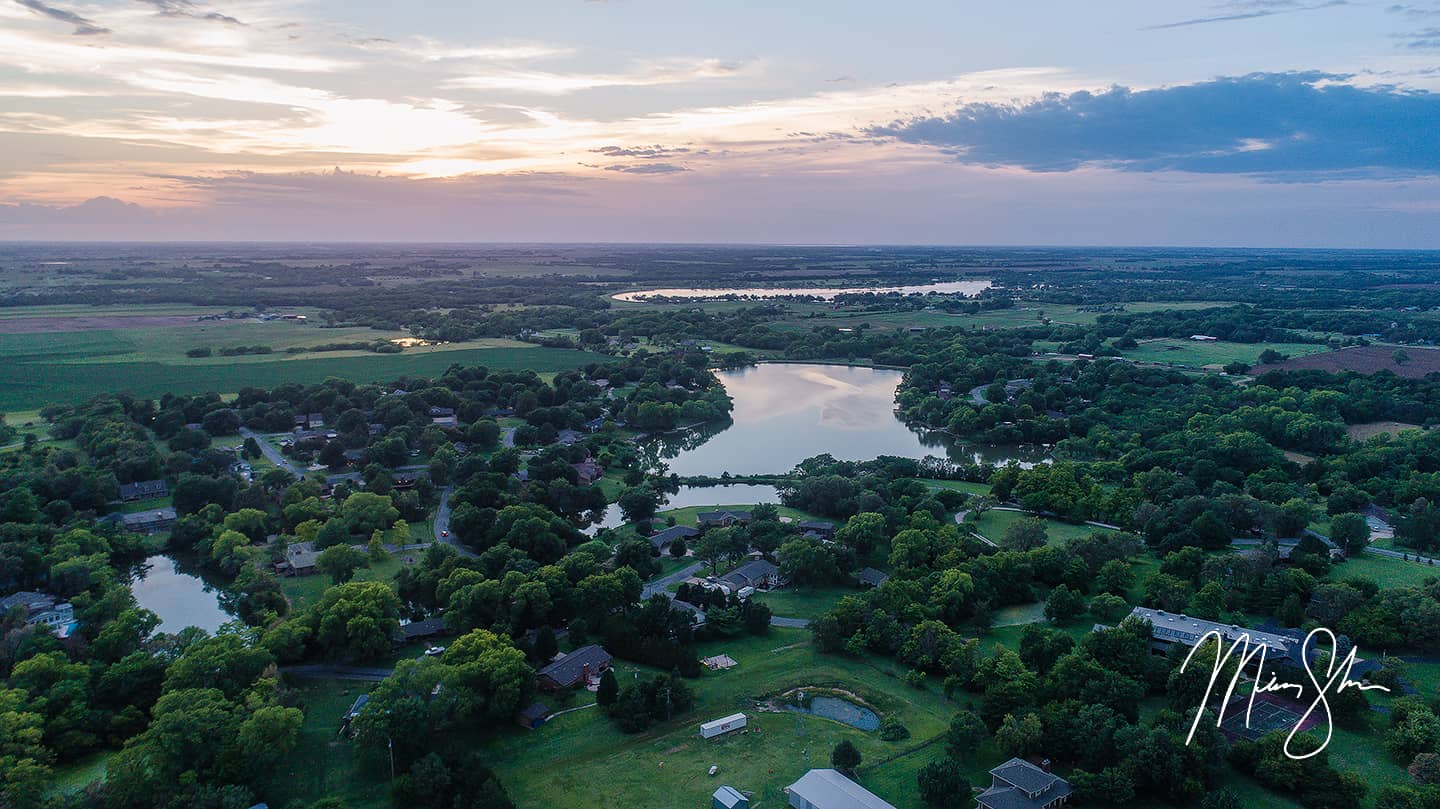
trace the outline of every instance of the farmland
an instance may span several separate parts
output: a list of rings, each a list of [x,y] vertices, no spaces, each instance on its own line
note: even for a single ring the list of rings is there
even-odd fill
[[[1171,338],[1162,338],[1143,341],[1136,348],[1123,351],[1125,357],[1136,361],[1173,364],[1193,367],[1218,366],[1234,363],[1256,364],[1262,351],[1271,350],[1294,357],[1325,352],[1330,349],[1324,344],[1290,343],[1240,343],[1220,341],[1208,342]]]
[[[1343,349],[1336,351],[1290,359],[1258,370],[1321,370],[1335,373],[1349,371],[1365,374],[1373,374],[1385,369],[1399,376],[1414,379],[1424,378],[1427,374],[1440,371],[1440,349],[1409,347],[1400,350],[1396,346],[1370,345]],[[1397,351],[1403,351],[1403,355],[1409,358],[1403,362],[1396,362]]]

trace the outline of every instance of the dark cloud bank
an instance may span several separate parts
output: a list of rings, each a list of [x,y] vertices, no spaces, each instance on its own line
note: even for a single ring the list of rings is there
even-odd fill
[[[1142,172],[1171,171],[1259,174],[1276,178],[1313,179],[1329,176],[1414,176],[1440,173],[1440,94],[1385,87],[1362,88],[1326,82],[1345,78],[1321,73],[1250,74],[1181,86],[1137,91],[1118,86],[1100,93],[1051,94],[1020,106],[990,103],[968,103],[946,116],[905,120],[871,130],[873,134],[944,148],[966,163],[1023,167],[1035,171],[1067,171],[1090,165]]]

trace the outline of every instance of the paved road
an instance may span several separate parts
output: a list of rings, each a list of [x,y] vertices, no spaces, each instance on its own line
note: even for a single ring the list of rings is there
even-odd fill
[[[351,680],[369,682],[381,682],[393,673],[392,668],[372,668],[324,664],[280,667],[280,671],[299,678]]]
[[[239,433],[244,438],[253,438],[259,446],[262,453],[270,462],[294,475],[299,478],[304,476],[305,470],[298,466],[267,441],[264,436],[248,428],[241,427]]]
[[[654,594],[663,594],[670,598],[674,596],[668,589],[670,585],[677,584],[693,576],[705,566],[706,562],[696,562],[688,566],[644,585],[641,597],[642,601],[647,600]]]
[[[452,511],[449,500],[454,486],[446,486],[441,491],[441,497],[433,521],[433,528],[435,540],[451,546],[463,557],[475,558],[479,555],[461,544],[450,531],[450,526]]]
[[[515,445],[515,440],[516,427],[508,427],[502,429],[501,443],[504,448],[513,448]]]

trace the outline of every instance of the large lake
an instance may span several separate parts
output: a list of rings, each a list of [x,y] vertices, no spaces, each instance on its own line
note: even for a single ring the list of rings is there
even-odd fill
[[[192,625],[214,634],[223,624],[236,619],[222,608],[220,601],[220,589],[204,581],[197,571],[168,556],[156,555],[148,558],[136,570],[130,586],[139,606],[154,612],[160,617],[161,623],[157,631],[172,634]]]
[[[993,285],[990,280],[967,280],[919,285],[876,287],[819,287],[797,288],[758,287],[746,288],[660,288],[619,293],[611,297],[617,300],[632,302],[639,302],[649,298],[712,299],[730,296],[758,299],[765,299],[795,296],[815,297],[828,300],[840,294],[872,293],[877,294],[897,293],[904,294],[922,294],[927,293],[976,295]]]
[[[733,424],[716,432],[701,429],[685,435],[658,437],[647,445],[672,472],[681,476],[733,474],[738,475],[786,473],[805,458],[827,453],[840,460],[866,460],[882,455],[913,458],[931,456],[1002,464],[1013,459],[1025,466],[1047,461],[1047,451],[1038,447],[975,448],[958,445],[944,434],[922,434],[908,428],[895,414],[894,395],[904,373],[896,370],[814,364],[764,364],[743,369],[716,373],[734,402]]]

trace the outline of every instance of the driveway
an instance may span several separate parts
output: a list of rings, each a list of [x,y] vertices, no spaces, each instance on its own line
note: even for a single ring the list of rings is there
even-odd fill
[[[259,446],[263,456],[273,464],[289,472],[298,478],[304,477],[306,471],[286,457],[276,448],[266,440],[264,436],[248,428],[240,427],[239,434],[244,438],[253,438]]]
[[[476,558],[478,554],[461,544],[450,530],[452,511],[449,500],[454,487],[446,486],[441,491],[441,496],[433,520],[433,529],[435,540],[451,546],[463,557]]]

